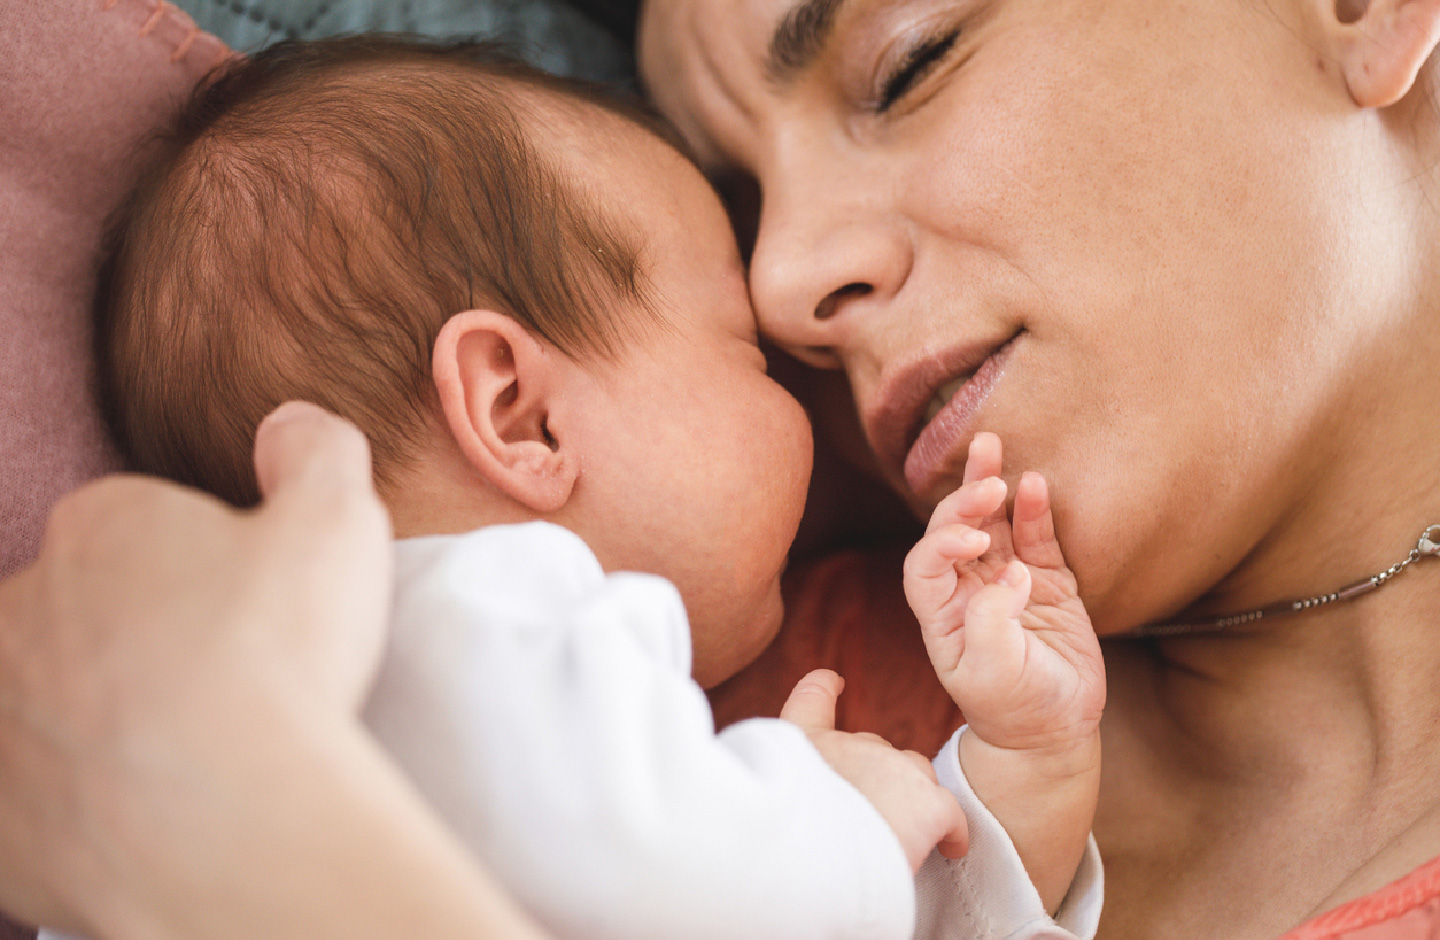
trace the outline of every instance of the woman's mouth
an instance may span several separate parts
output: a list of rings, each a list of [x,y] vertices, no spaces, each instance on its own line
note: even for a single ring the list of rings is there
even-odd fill
[[[970,375],[960,375],[940,387],[928,402],[922,425],[927,425],[940,413],[953,397],[969,381]]]
[[[975,431],[975,418],[1001,376],[1018,333],[1004,340],[960,348],[921,361],[897,372],[895,378],[882,386],[876,407],[867,414],[867,431],[882,461],[902,475],[912,494],[924,495],[946,476],[961,468],[970,441]]]

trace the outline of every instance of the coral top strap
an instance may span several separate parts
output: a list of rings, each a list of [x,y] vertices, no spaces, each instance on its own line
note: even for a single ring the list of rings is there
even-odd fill
[[[1406,876],[1367,896],[1355,899],[1316,918],[1285,934],[1280,940],[1429,940],[1440,935],[1440,858],[1436,858]]]

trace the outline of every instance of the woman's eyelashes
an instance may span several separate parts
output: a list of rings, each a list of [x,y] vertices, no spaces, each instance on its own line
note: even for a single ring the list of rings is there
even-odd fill
[[[902,54],[897,64],[882,78],[873,105],[875,112],[883,114],[900,101],[906,94],[923,80],[950,52],[956,45],[962,31],[958,27],[936,36],[922,39]]]

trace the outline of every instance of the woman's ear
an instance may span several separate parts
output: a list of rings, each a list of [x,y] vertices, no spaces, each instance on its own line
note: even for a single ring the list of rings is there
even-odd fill
[[[1330,26],[1335,32],[1335,51],[1352,98],[1361,107],[1384,108],[1397,102],[1409,92],[1420,70],[1440,40],[1440,0],[1323,0],[1331,14]]]
[[[538,514],[554,513],[568,502],[578,476],[579,461],[552,428],[552,408],[560,399],[568,360],[508,316],[489,310],[470,310],[451,317],[442,327],[433,351],[433,378],[446,424],[465,457],[480,475],[510,497]]]

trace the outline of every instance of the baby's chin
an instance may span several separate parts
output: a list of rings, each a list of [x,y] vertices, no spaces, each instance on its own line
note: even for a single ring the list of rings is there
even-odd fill
[[[766,590],[759,595],[758,601],[734,617],[722,631],[725,642],[714,649],[704,649],[696,643],[696,655],[692,672],[695,679],[702,687],[709,689],[727,680],[754,662],[773,642],[783,623],[784,611],[780,579],[777,575]]]

